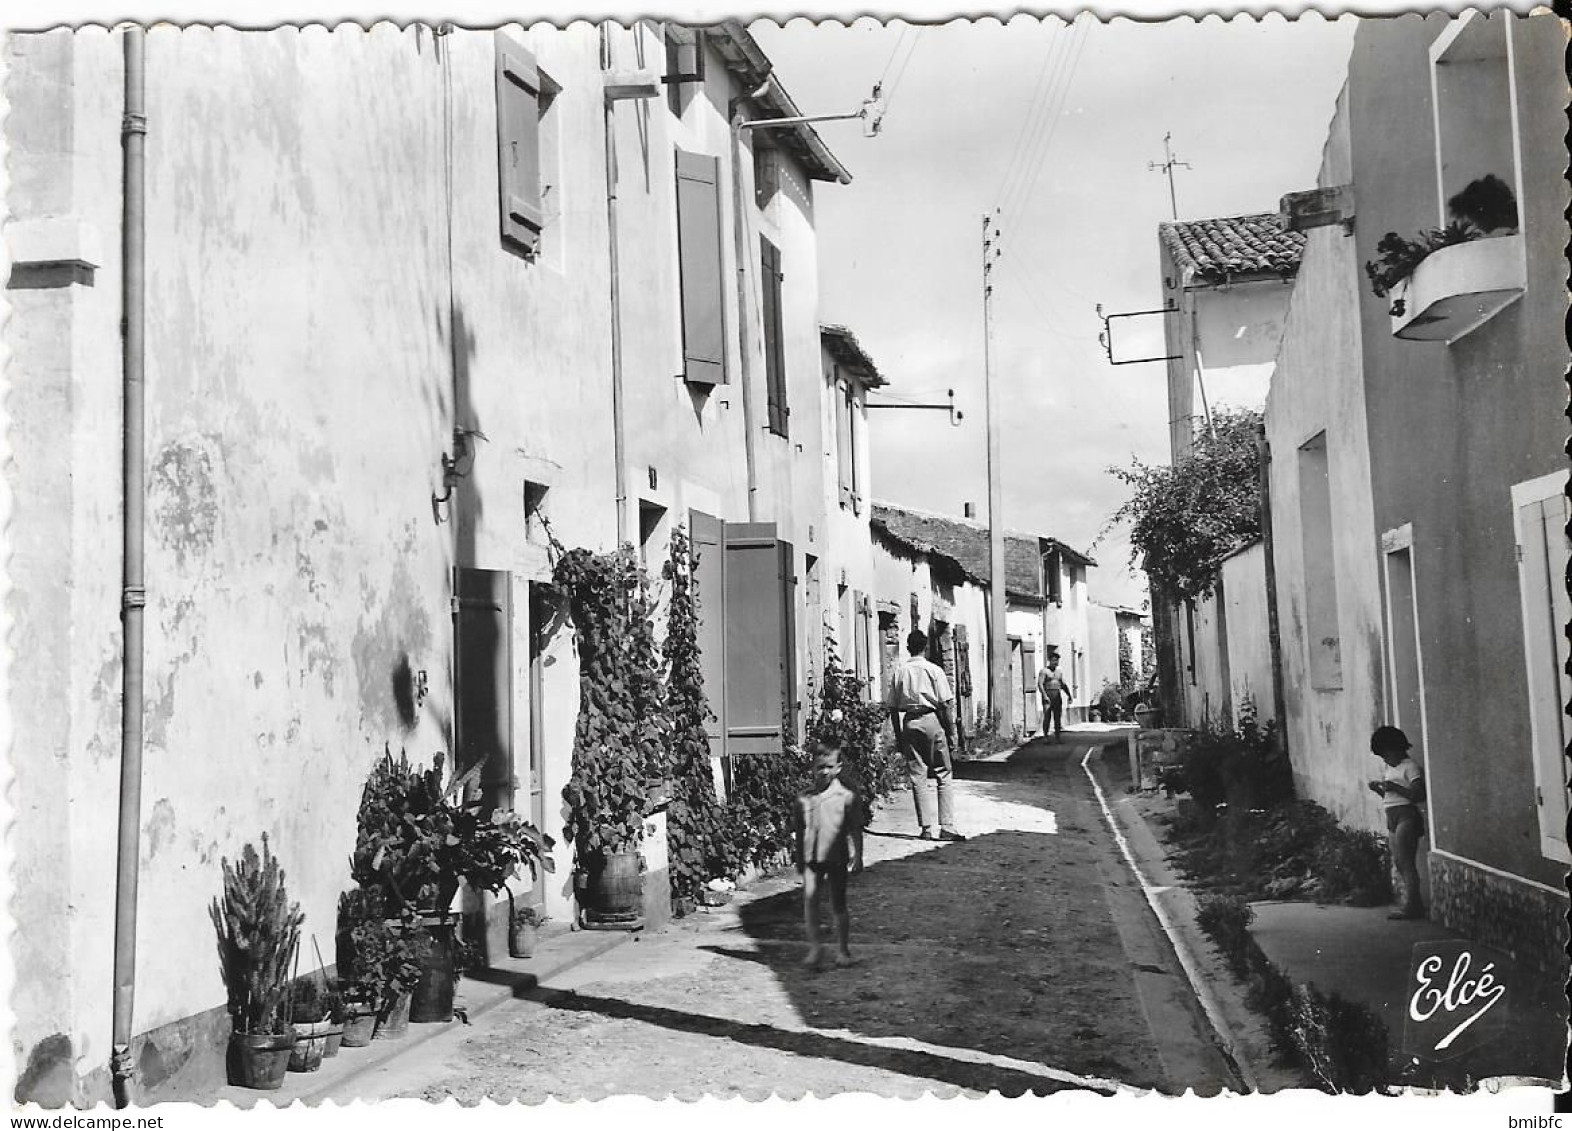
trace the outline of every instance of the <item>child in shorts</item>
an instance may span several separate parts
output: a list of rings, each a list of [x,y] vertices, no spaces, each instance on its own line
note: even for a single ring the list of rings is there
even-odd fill
[[[1382,798],[1387,824],[1390,856],[1402,882],[1402,907],[1388,917],[1395,920],[1423,919],[1426,913],[1420,897],[1416,850],[1425,831],[1421,806],[1425,800],[1425,789],[1422,769],[1410,756],[1411,745],[1402,729],[1390,726],[1376,728],[1371,739],[1371,752],[1386,764],[1381,778],[1368,782],[1368,787]]]
[[[840,747],[822,742],[814,749],[813,786],[796,799],[793,812],[794,861],[803,879],[804,919],[809,951],[804,965],[816,970],[822,963],[819,910],[820,890],[828,887],[838,949],[834,961],[837,966],[850,966],[853,960],[849,950],[849,918],[846,896],[848,874],[862,871],[863,806],[856,792],[842,780],[843,768]]]

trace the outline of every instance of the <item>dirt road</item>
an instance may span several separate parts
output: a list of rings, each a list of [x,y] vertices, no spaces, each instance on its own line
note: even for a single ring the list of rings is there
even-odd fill
[[[891,1095],[1052,1092],[1069,1087],[1216,1091],[1230,1082],[1176,966],[1167,955],[1136,886],[1117,857],[1079,763],[1086,743],[1053,747],[1035,742],[1007,757],[960,767],[958,823],[971,839],[942,845],[918,840],[909,796],[899,795],[877,815],[867,844],[868,866],[850,891],[856,967],[807,971],[795,876],[765,880],[724,908],[699,913],[590,961],[377,1069],[345,1082],[332,1098],[523,1099],[599,1097],[613,1094],[787,1096],[860,1091]]]

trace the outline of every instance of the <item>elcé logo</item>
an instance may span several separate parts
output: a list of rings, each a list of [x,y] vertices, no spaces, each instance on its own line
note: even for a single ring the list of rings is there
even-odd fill
[[[1448,1059],[1477,1048],[1505,1022],[1508,1007],[1509,959],[1495,950],[1466,942],[1446,941],[1417,944],[1413,951],[1405,1020],[1405,1048],[1410,1054],[1432,1060]]]

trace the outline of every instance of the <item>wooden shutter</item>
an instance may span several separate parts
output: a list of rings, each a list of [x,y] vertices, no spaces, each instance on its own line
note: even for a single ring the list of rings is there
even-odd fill
[[[768,426],[771,431],[783,437],[788,435],[788,410],[786,396],[781,296],[782,275],[779,250],[766,239],[761,238],[761,274],[763,333],[765,356]]]
[[[541,80],[534,56],[520,43],[500,31],[496,35],[496,90],[501,232],[504,242],[530,252],[536,249],[545,220],[540,191],[540,143],[539,128]]]
[[[690,537],[695,558],[694,571],[701,669],[705,693],[714,717],[706,722],[706,732],[710,741],[712,757],[720,757],[725,749],[726,685],[725,670],[725,628],[723,536],[723,524],[719,519],[695,510],[690,512]]]
[[[1514,490],[1517,547],[1541,851],[1548,858],[1569,862],[1567,837],[1568,793],[1564,705],[1572,698],[1572,682],[1567,675],[1568,643],[1564,630],[1572,616],[1566,591],[1568,499],[1560,492],[1566,476],[1552,477],[1539,489],[1555,493],[1534,498],[1531,493]]]
[[[1035,640],[1028,639],[1023,642],[1023,672],[1022,683],[1025,726],[1028,732],[1035,732],[1040,722],[1040,705],[1037,693],[1037,644]]]
[[[847,399],[838,380],[831,384],[831,394],[834,400],[835,412],[839,500],[842,506],[849,507],[853,505],[852,493],[851,446],[851,426],[847,410]]]
[[[796,733],[795,680],[795,627],[791,545],[777,539],[774,523],[726,524],[724,528],[726,754],[730,756],[777,752],[783,748],[783,722]]]
[[[968,634],[966,625],[957,625],[954,630],[956,650],[956,665],[955,694],[959,698],[972,696],[972,688]]]
[[[714,385],[727,381],[725,358],[724,274],[722,256],[722,219],[719,182],[719,161],[715,157],[688,153],[678,149],[676,159],[679,258],[681,281],[684,379],[693,384]]]
[[[513,796],[512,703],[512,628],[511,577],[508,572],[460,567],[454,570],[456,729],[456,768],[461,772],[483,762],[480,780],[486,803],[501,808],[511,807]]]
[[[853,604],[854,618],[852,630],[853,638],[854,672],[859,679],[866,681],[868,677],[868,663],[869,609],[867,596],[860,591],[853,591]]]

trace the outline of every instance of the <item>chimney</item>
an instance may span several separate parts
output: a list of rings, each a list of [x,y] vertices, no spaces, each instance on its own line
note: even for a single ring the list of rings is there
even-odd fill
[[[975,504],[971,502],[965,502],[963,505],[963,514],[966,519],[971,519],[975,518]]]

